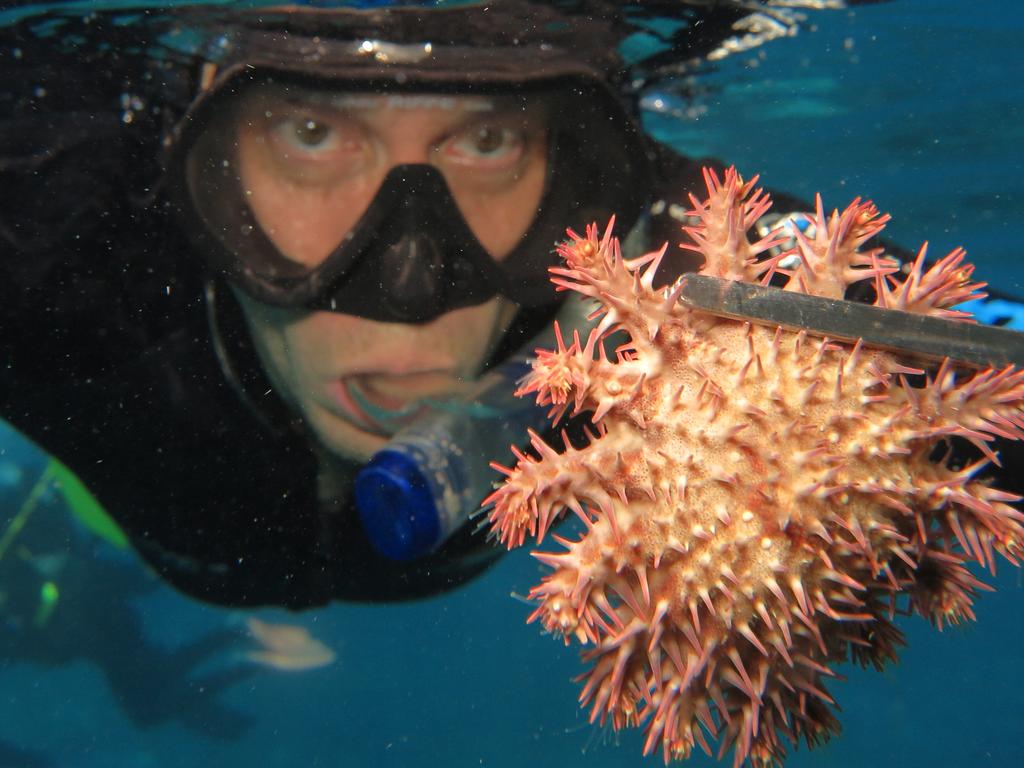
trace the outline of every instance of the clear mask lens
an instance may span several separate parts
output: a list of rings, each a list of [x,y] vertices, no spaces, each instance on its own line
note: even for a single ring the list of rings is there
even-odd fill
[[[186,159],[187,188],[208,230],[256,275],[269,278],[296,278],[317,270],[340,249],[375,199],[387,174],[398,165],[425,165],[437,169],[465,222],[484,250],[497,260],[510,252],[531,224],[544,191],[546,177],[549,101],[542,97],[425,94],[381,94],[312,89],[294,85],[263,83],[245,87],[227,97],[192,145]]]

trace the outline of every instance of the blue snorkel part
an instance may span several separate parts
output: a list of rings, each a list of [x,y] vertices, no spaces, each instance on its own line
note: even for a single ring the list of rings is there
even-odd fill
[[[548,426],[547,409],[536,405],[531,399],[514,397],[517,382],[530,372],[535,348],[555,346],[554,332],[550,328],[500,365],[485,374],[467,395],[457,400],[431,403],[427,414],[395,435],[386,447],[377,452],[357,475],[354,484],[355,501],[365,532],[375,548],[386,557],[398,561],[410,561],[433,552],[467,521],[500,478],[489,462],[506,455],[510,445],[520,443],[529,428],[542,433]],[[584,328],[586,314],[581,301],[568,300],[558,316],[563,328]]]

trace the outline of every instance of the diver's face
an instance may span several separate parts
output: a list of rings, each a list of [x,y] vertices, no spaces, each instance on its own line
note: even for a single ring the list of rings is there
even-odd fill
[[[268,92],[254,100],[239,128],[237,162],[251,209],[282,255],[313,268],[336,248],[372,200],[387,172],[397,164],[428,163],[441,170],[462,214],[484,248],[498,260],[507,256],[531,223],[543,192],[546,166],[546,121],[540,108],[534,110],[513,99],[439,96],[361,96],[355,102],[296,99],[293,94]],[[343,457],[363,461],[384,445],[389,435],[416,417],[420,400],[450,397],[465,389],[511,321],[516,307],[499,297],[477,306],[455,310],[422,325],[379,322],[335,312],[283,309],[260,303],[238,290],[238,295],[263,364],[279,392],[303,417],[325,447]]]

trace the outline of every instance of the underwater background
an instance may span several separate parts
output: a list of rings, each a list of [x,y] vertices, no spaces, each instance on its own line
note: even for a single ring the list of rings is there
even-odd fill
[[[412,604],[372,606],[337,605],[306,613],[229,611],[199,604],[157,583],[128,551],[77,526],[47,525],[74,554],[104,564],[80,580],[54,562],[61,601],[79,601],[74,624],[50,622],[40,614],[30,650],[5,639],[0,648],[0,767],[359,766],[660,766],[660,757],[641,758],[640,733],[614,735],[590,725],[576,706],[578,653],[523,622],[531,609],[511,596],[525,594],[541,572],[524,547],[454,594]],[[681,114],[650,114],[648,128],[689,155],[722,157],[768,185],[808,198],[820,190],[829,209],[863,195],[894,216],[887,237],[911,249],[927,238],[933,257],[964,244],[979,277],[1009,295],[1024,296],[1024,54],[1024,5],[1017,0],[899,0],[816,15],[815,28],[726,60],[701,82],[710,88],[695,104],[680,105]],[[842,707],[843,734],[821,749],[796,751],[786,765],[830,767],[1020,766],[1024,739],[1024,592],[1020,573],[1002,561],[993,593],[979,596],[977,624],[936,632],[920,618],[901,622],[909,643],[898,663],[881,672],[843,667],[847,680],[829,686]],[[244,622],[250,617],[302,625],[338,655],[329,667],[292,672],[263,669],[244,658],[253,645]],[[0,520],[14,520],[49,464],[11,431],[0,429]],[[66,517],[67,496],[46,489],[34,502],[35,524]],[[715,763],[699,754],[688,764],[705,767]]]

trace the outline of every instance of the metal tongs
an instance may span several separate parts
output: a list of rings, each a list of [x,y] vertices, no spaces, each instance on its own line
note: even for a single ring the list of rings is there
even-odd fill
[[[913,357],[940,361],[948,357],[953,362],[974,368],[1015,366],[1024,369],[1024,333],[997,327],[883,308],[853,301],[826,298],[787,291],[774,287],[755,285],[707,275],[685,275],[679,301],[687,307],[720,316],[765,325],[778,326],[841,341],[854,342],[860,338],[867,345]]]

